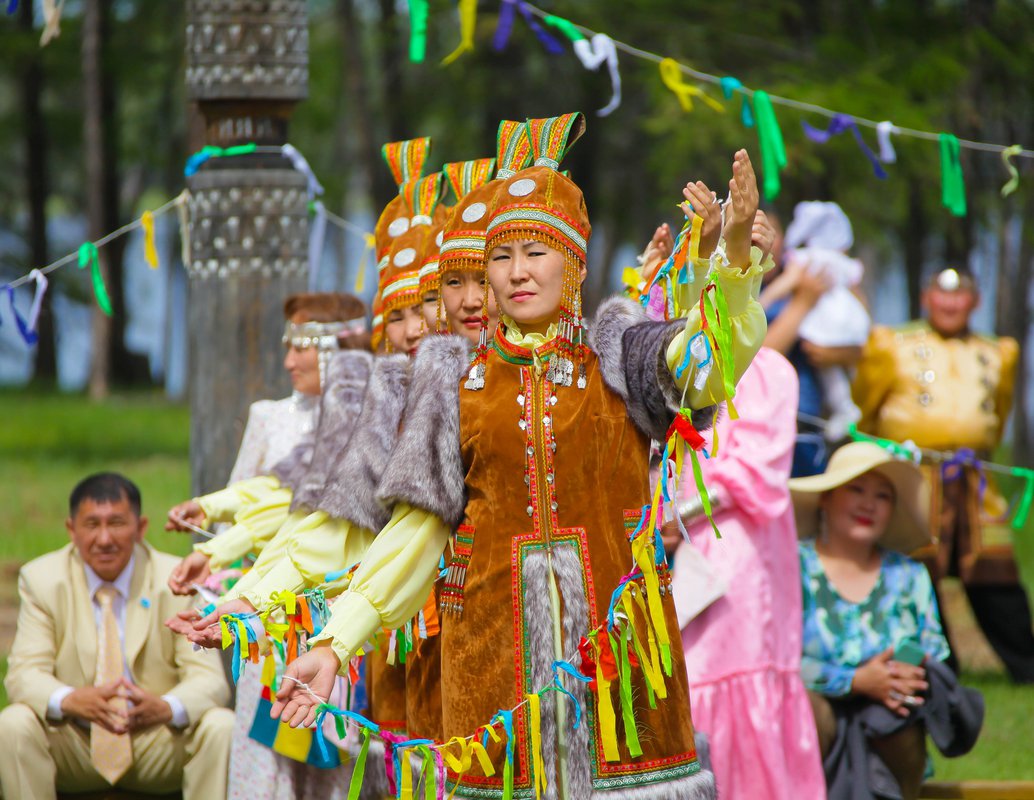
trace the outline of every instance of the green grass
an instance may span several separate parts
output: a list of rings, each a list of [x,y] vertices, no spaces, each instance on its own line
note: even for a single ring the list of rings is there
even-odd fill
[[[67,496],[78,480],[93,472],[107,470],[120,471],[140,486],[144,513],[151,521],[147,540],[159,549],[185,555],[190,546],[186,536],[161,531],[168,507],[189,496],[189,411],[185,405],[172,405],[155,392],[118,395],[103,403],[93,403],[80,396],[5,390],[0,396],[0,486],[4,486],[4,501],[0,506],[0,561],[22,563],[66,543]]]

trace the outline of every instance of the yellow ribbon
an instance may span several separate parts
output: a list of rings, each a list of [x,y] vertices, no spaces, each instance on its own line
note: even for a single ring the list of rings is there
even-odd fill
[[[264,658],[260,682],[262,685],[271,688],[275,677],[276,667],[274,656],[272,652]]]
[[[539,695],[533,693],[526,696],[530,714],[530,742],[533,765],[533,774],[532,778],[535,791],[536,800],[540,800],[543,792],[547,789],[547,785],[544,762],[542,751],[541,722],[541,699]]]
[[[364,250],[359,263],[354,290],[357,293],[361,293],[365,285],[365,276],[369,254],[374,251],[376,244],[376,240],[373,234],[368,233],[364,235]]]
[[[413,800],[412,771],[408,751],[404,751],[399,759],[399,773],[398,777],[399,785],[399,792],[398,796],[399,800]]]
[[[229,618],[225,615],[220,618],[221,644],[221,649],[227,649],[233,641],[226,620]]]
[[[1001,188],[1001,195],[1003,198],[1007,197],[1015,191],[1019,185],[1019,173],[1011,159],[1021,154],[1023,149],[1020,144],[1015,144],[1004,149],[1001,154],[1002,160],[1005,167],[1011,175],[1010,180]]]
[[[152,211],[144,211],[140,220],[144,235],[144,257],[151,269],[157,269],[159,266],[159,261],[155,243],[154,219]]]
[[[683,78],[682,67],[675,59],[669,57],[662,60],[659,65],[660,77],[665,86],[676,95],[684,111],[693,112],[693,97],[702,101],[718,113],[724,113],[724,108],[721,103],[707,95],[700,87],[686,82]]]
[[[609,762],[615,762],[620,760],[620,755],[618,749],[616,731],[616,718],[610,690],[611,682],[605,678],[602,663],[601,647],[598,642],[594,642],[596,653],[596,676],[598,695],[598,705],[600,733],[603,745],[605,759]],[[600,635],[607,635],[605,631]]]
[[[474,50],[474,41],[477,11],[477,0],[459,0],[458,7],[460,22],[461,41],[455,50],[444,58],[441,63],[444,66],[451,64],[466,52]]]

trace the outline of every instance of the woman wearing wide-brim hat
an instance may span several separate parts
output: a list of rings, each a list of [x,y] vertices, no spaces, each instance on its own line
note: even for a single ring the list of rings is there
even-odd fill
[[[905,555],[929,540],[928,487],[916,464],[898,459],[882,447],[868,442],[853,442],[835,452],[823,474],[789,481],[798,526],[804,615],[802,675],[811,695],[824,759],[834,747],[840,710],[878,704],[911,721],[924,702],[929,687],[926,666],[949,657],[949,650],[940,621],[932,583],[925,568]],[[908,724],[897,733],[882,739],[869,739],[869,746],[886,764],[900,785],[903,798],[917,797],[925,765],[924,726]],[[827,778],[833,798],[833,776],[827,759]]]

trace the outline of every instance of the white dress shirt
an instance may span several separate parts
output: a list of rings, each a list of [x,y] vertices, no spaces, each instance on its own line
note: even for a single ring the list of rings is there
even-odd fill
[[[111,586],[117,591],[111,606],[116,619],[123,655],[125,654],[125,629],[126,607],[129,596],[135,562],[135,557],[131,557],[130,561],[116,579],[109,583],[100,578],[89,565],[84,565],[87,587],[92,601],[95,623],[99,633],[102,623],[102,609],[97,597],[97,591],[103,586]],[[64,686],[54,691],[48,700],[47,717],[52,721],[63,721],[64,715],[61,706],[62,702],[76,687]],[[182,702],[172,694],[166,694],[161,697],[169,706],[172,712],[171,727],[184,728],[188,726],[189,720]],[[123,674],[128,681],[135,683],[128,663],[123,660]]]

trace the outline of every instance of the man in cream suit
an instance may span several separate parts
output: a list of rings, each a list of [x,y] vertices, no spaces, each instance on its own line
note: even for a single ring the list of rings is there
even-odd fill
[[[72,492],[67,526],[72,543],[24,565],[19,577],[21,606],[5,684],[11,705],[0,712],[0,789],[5,800],[42,800],[63,792],[100,791],[110,786],[151,793],[183,791],[185,800],[212,800],[225,797],[227,761],[234,715],[223,706],[230,694],[215,651],[194,651],[190,644],[162,624],[189,602],[170,593],[166,579],[179,560],[142,542],[148,521],[140,515],[140,494],[136,486],[121,475],[106,473],[87,477]]]

